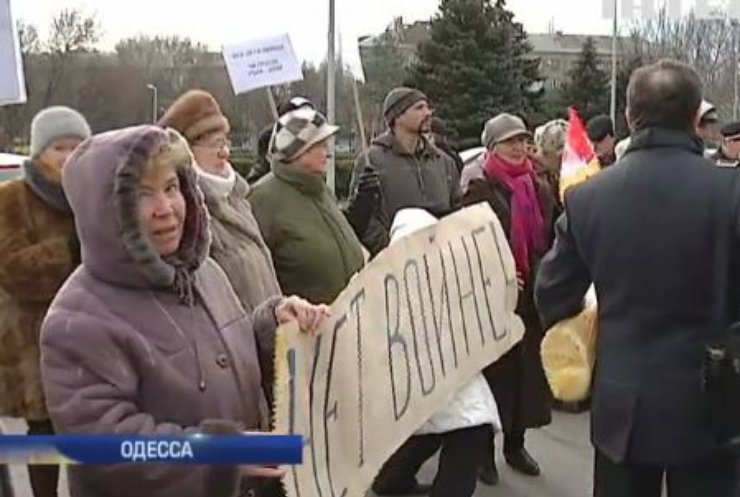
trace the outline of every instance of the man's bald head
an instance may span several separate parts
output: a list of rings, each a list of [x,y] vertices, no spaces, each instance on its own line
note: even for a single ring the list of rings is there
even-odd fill
[[[696,72],[688,65],[672,60],[662,60],[657,63],[639,68],[632,73],[627,91],[627,111],[631,128],[636,131],[649,127],[659,127],[685,131],[693,131],[698,110],[702,100],[701,81]]]

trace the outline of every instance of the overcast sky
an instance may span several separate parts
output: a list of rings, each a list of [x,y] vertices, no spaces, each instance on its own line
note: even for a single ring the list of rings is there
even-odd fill
[[[96,14],[104,31],[103,48],[111,48],[118,39],[141,33],[152,35],[160,34],[188,36],[218,50],[224,44],[288,32],[298,57],[305,60],[320,61],[326,53],[328,16],[328,0],[10,0],[16,18],[29,22],[45,31],[55,13],[65,7],[77,7],[90,14]],[[604,34],[610,31],[610,21],[602,19],[600,0],[508,0],[507,5],[529,32],[546,32],[549,22],[553,18],[556,29],[569,33]],[[429,18],[437,11],[438,0],[335,0],[337,7],[337,25],[341,33],[344,50],[348,51],[352,40],[362,35],[379,33],[396,16],[403,16],[407,22]]]
[[[62,8],[81,8],[86,14],[96,14],[104,31],[103,48],[111,49],[119,39],[138,34],[187,36],[208,45],[211,49],[218,50],[224,45],[289,32],[297,57],[317,63],[325,57],[327,44],[328,0],[10,0],[15,17],[34,24],[44,32],[55,14]],[[379,33],[397,16],[402,16],[406,22],[428,19],[436,12],[439,0],[336,0],[337,25],[340,32],[345,59],[352,65],[357,61],[357,52],[352,50],[354,41],[358,36]],[[527,32],[538,33],[546,32],[552,21],[555,29],[566,33],[589,34],[607,34],[611,32],[611,22],[602,16],[602,4],[613,0],[507,0],[507,6],[514,12],[516,20],[523,23]],[[697,0],[670,0],[682,4],[685,13]],[[623,4],[628,3],[639,8],[641,0],[617,0]],[[657,7],[669,0],[642,0]],[[731,0],[707,0],[711,4],[721,4]]]

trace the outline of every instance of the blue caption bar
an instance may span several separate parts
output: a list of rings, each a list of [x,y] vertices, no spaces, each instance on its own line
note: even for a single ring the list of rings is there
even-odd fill
[[[0,435],[0,463],[46,464],[108,464],[138,462],[201,464],[293,465],[302,463],[303,445],[302,437],[298,435],[247,434],[237,435],[210,435],[197,434],[186,436],[161,436],[93,435],[62,435],[42,436]]]

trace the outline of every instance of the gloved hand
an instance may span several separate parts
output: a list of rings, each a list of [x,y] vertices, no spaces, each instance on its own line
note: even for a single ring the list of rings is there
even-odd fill
[[[358,182],[356,196],[369,196],[374,197],[380,194],[381,188],[379,173],[371,166],[367,166],[358,178]]]
[[[368,165],[359,176],[356,190],[351,197],[350,202],[345,214],[357,236],[361,239],[367,227],[374,210],[379,207],[381,196],[381,188],[380,179],[378,173],[372,166]]]

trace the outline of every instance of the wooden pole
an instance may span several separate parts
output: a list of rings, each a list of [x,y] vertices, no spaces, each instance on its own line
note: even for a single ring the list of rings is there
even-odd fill
[[[360,100],[358,86],[356,78],[352,77],[352,85],[354,101],[356,110],[356,114],[361,142],[361,150],[363,154],[366,154],[368,146],[368,144],[364,127],[364,122]]]
[[[265,88],[270,106],[273,116],[274,120],[277,121],[279,117],[279,116],[276,103],[274,96],[270,87],[269,86]]]
[[[618,25],[618,0],[614,0],[613,19],[612,44],[612,56],[611,79],[610,118],[611,116],[612,123],[616,123],[617,103],[617,47]]]

